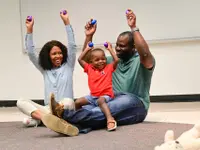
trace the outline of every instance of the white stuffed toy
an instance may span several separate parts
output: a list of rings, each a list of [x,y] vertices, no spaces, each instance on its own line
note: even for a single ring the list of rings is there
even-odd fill
[[[73,99],[69,98],[65,98],[58,103],[64,106],[63,107],[64,109],[75,110],[75,103]]]
[[[172,130],[168,130],[165,135],[165,141],[162,145],[158,146],[156,146],[154,150],[200,150],[200,122],[196,124],[195,124],[193,128],[187,131],[186,131],[179,136],[181,137],[179,137],[175,140],[174,136],[174,132]]]

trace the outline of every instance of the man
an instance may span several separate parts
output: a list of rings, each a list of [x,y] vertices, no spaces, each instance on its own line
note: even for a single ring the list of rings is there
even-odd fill
[[[113,74],[113,88],[115,92],[115,98],[112,100],[107,102],[110,109],[112,115],[116,120],[118,125],[125,125],[138,123],[143,122],[146,117],[149,107],[150,102],[149,97],[149,93],[151,82],[152,75],[155,67],[155,60],[151,53],[147,44],[143,37],[136,26],[136,17],[134,13],[129,9],[126,15],[128,24],[132,32],[124,32],[119,35],[117,39],[115,50],[117,55],[120,59],[116,70]],[[105,127],[106,123],[106,119],[100,108],[92,105],[88,105],[85,107],[76,111],[65,109],[65,110],[57,104],[56,104],[54,99],[51,99],[51,108],[54,115],[50,114],[44,115],[42,120],[45,125],[49,128],[57,132],[62,133],[68,135],[77,135],[78,133],[74,133],[76,127],[73,128],[72,124],[86,128],[96,129],[100,128]],[[91,25],[89,22],[85,27],[85,31],[86,37],[83,49],[85,48],[87,43],[92,40],[94,34],[96,30],[96,25]],[[107,63],[111,63],[111,57],[107,57]],[[59,119],[62,117],[64,119]]]

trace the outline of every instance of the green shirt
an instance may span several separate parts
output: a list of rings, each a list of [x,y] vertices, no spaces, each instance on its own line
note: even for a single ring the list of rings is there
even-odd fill
[[[127,61],[126,62],[121,60],[120,60],[116,69],[114,73],[113,74],[112,82],[114,91],[118,92],[122,92],[131,93],[137,96],[142,101],[144,105],[147,110],[149,109],[150,100],[149,96],[149,92],[150,88],[152,75],[155,67],[155,59],[154,61],[154,65],[152,69],[150,70],[145,68],[140,62],[140,57],[137,52],[134,56]],[[110,56],[108,57],[107,58],[107,63],[111,63],[113,60],[114,59]]]

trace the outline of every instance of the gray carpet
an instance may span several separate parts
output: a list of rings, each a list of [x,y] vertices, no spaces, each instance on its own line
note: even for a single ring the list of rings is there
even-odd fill
[[[90,132],[87,134],[81,134],[75,137],[67,137],[56,133],[44,127],[32,128],[24,128],[20,122],[14,122],[10,123],[4,122],[6,123],[0,123],[0,150],[153,150],[154,146],[162,143],[165,132],[169,129],[172,129],[176,131],[176,136],[180,135],[184,131],[190,129],[193,125],[183,124],[161,123],[144,122],[144,123],[126,126],[117,127],[119,128],[114,132],[108,132],[104,129]]]

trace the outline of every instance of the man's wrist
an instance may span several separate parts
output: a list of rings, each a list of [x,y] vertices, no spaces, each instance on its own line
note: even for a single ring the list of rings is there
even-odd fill
[[[133,27],[131,30],[133,33],[137,31],[138,32],[139,32],[139,28],[137,27]]]
[[[87,39],[91,40],[93,37],[93,35],[86,35],[86,39]]]

